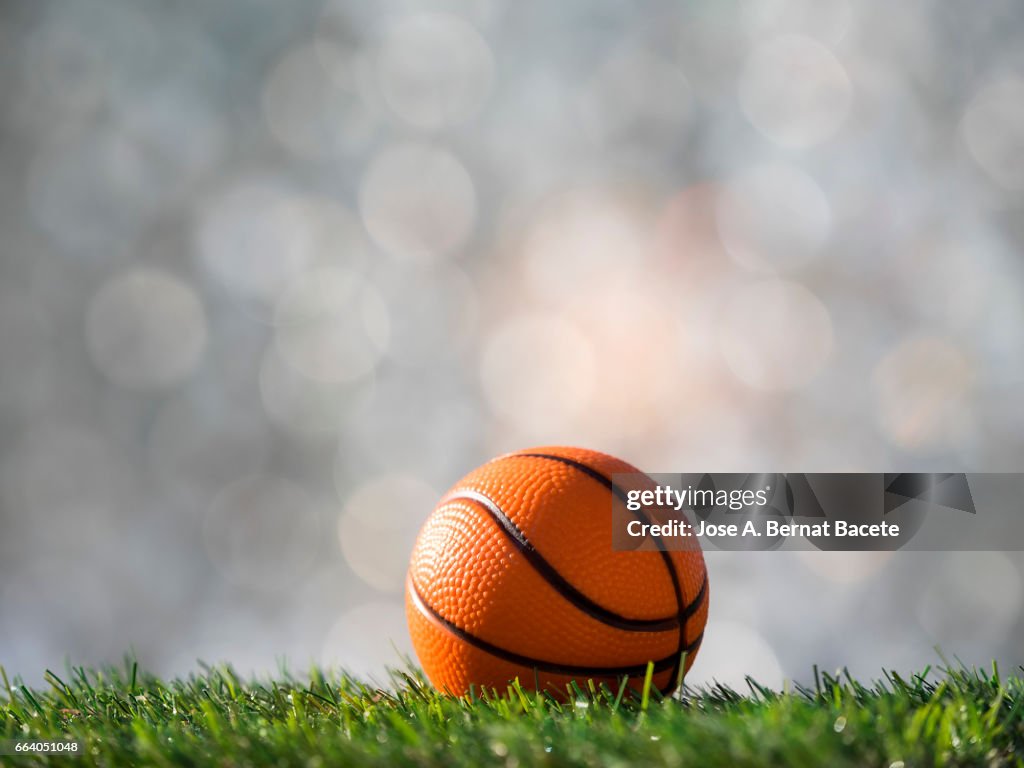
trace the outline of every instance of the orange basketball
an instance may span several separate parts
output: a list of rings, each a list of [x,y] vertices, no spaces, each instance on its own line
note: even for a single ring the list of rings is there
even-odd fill
[[[429,680],[439,689],[461,695],[473,686],[502,689],[516,677],[523,687],[564,694],[569,681],[593,679],[616,690],[625,676],[634,690],[642,686],[648,662],[654,661],[654,684],[665,694],[674,689],[700,647],[708,609],[707,573],[699,543],[686,551],[613,551],[611,518],[613,507],[612,474],[639,472],[631,465],[602,453],[577,448],[544,447],[502,456],[469,473],[444,496],[421,530],[413,552],[406,587],[407,616],[414,647]]]

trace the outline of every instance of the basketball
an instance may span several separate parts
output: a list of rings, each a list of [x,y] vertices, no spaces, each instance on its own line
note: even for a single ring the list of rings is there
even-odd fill
[[[468,474],[443,497],[422,528],[413,550],[406,586],[406,610],[413,646],[428,678],[439,689],[459,696],[475,689],[504,689],[516,678],[522,687],[565,695],[567,684],[592,680],[616,690],[624,683],[636,691],[642,687],[649,662],[654,662],[652,684],[666,695],[676,688],[699,650],[707,617],[709,594],[706,569],[699,543],[684,551],[617,551],[613,549],[612,506],[625,503],[613,491],[612,475],[639,472],[626,462],[593,450],[544,446],[498,457]]]

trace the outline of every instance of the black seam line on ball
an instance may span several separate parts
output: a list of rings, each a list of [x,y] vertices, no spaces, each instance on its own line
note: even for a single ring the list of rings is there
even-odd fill
[[[695,597],[685,606],[681,615],[682,621],[687,621],[695,614],[702,604],[707,593],[708,580],[706,571],[705,570],[701,585]]]
[[[457,490],[444,497],[444,502],[460,500],[470,501],[484,509],[540,576],[566,600],[592,618],[606,625],[622,630],[636,632],[659,632],[675,630],[679,625],[679,616],[657,619],[630,619],[607,609],[592,600],[571,584],[532,544],[525,535],[498,505],[486,495],[469,489]]]
[[[704,636],[703,630],[692,642],[687,645],[684,651],[688,655],[694,653],[701,644]]]
[[[676,660],[668,686],[663,692],[674,690],[686,647],[685,639],[688,621],[686,614],[687,607],[678,575],[671,557],[666,550],[664,542],[660,536],[653,536],[655,541],[667,569],[672,585],[676,601],[678,614],[679,639]],[[565,457],[550,454],[525,452],[514,456],[539,458],[559,462],[576,469],[600,483],[625,504],[627,499],[621,489],[615,486],[614,482],[603,474],[584,463]],[[650,519],[640,511],[633,511],[633,515],[643,523],[651,523]]]
[[[409,593],[418,610],[434,620],[453,635],[473,646],[500,659],[525,667],[555,674],[579,677],[613,677],[646,675],[647,664],[607,667],[570,665],[547,661],[516,653],[490,643],[463,629],[447,619],[431,606],[420,593],[414,582],[410,578]],[[654,662],[654,673],[661,673],[679,663],[673,655]]]

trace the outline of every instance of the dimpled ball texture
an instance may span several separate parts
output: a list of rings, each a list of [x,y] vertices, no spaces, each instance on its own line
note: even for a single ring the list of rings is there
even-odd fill
[[[642,686],[649,661],[654,663],[652,683],[665,694],[673,690],[694,660],[701,642],[708,611],[707,573],[699,544],[693,538],[685,550],[616,551],[613,547],[612,506],[624,503],[613,494],[612,475],[640,472],[626,462],[592,450],[543,446],[495,458],[461,479],[442,499],[424,525],[415,544],[406,585],[407,617],[414,648],[427,676],[438,689],[458,695],[490,688],[502,691],[516,678],[522,687],[564,695],[569,682],[593,680],[617,691],[623,680],[636,691]]]

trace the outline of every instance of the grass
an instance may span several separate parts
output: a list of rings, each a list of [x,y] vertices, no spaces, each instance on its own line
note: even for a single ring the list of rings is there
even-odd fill
[[[48,688],[32,690],[0,673],[0,739],[75,739],[83,745],[81,756],[5,757],[9,764],[110,765],[448,766],[699,765],[703,767],[758,765],[901,766],[951,765],[1024,766],[1024,678],[957,667],[926,671],[909,679],[891,673],[866,686],[845,675],[815,674],[815,685],[777,693],[748,680],[749,690],[742,693],[723,686],[685,691],[679,698],[661,699],[654,690],[641,698],[590,685],[575,689],[566,703],[511,687],[504,692],[458,698],[439,695],[414,674],[395,673],[391,687],[380,689],[316,669],[300,679],[284,672],[275,680],[245,681],[227,667],[208,668],[186,679],[166,681],[144,674],[129,660],[123,669],[71,669],[61,677],[47,672]]]

